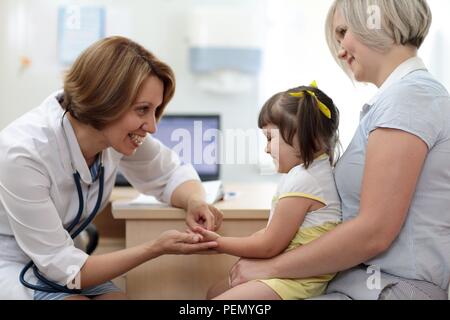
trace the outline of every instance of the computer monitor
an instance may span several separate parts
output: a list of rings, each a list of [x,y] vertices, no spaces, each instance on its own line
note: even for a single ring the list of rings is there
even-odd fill
[[[196,115],[188,114],[169,114],[163,116],[157,126],[157,132],[151,136],[161,141],[165,145],[176,152],[184,163],[191,163],[198,173],[202,181],[218,180],[220,176],[219,143],[217,136],[214,132],[220,130],[220,115],[208,115],[202,114]],[[116,179],[116,185],[129,185],[125,178],[119,173]]]

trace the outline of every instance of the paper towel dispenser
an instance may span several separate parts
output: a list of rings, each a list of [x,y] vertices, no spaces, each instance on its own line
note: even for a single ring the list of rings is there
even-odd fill
[[[190,71],[196,75],[199,84],[203,89],[219,93],[232,93],[245,91],[251,88],[255,77],[259,74],[262,64],[262,50],[264,39],[264,25],[262,16],[247,8],[239,6],[234,7],[228,6],[196,7],[190,12],[188,22]]]

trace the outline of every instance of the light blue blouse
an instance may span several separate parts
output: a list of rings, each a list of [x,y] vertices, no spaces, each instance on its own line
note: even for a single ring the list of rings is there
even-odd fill
[[[450,272],[450,97],[446,89],[427,71],[419,58],[413,58],[400,65],[385,83],[370,104],[364,106],[359,126],[349,147],[338,162],[335,171],[336,184],[342,201],[343,220],[350,220],[358,215],[367,144],[370,133],[378,128],[398,129],[412,134],[422,139],[427,145],[429,150],[406,221],[398,237],[388,251],[365,263],[380,267],[382,271],[397,276],[412,279],[425,280],[435,284],[446,290],[449,284]]]

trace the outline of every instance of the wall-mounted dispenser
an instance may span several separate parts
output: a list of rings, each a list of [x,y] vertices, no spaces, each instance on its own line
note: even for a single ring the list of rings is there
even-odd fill
[[[197,84],[205,91],[221,94],[233,94],[247,92],[252,89],[254,81],[260,71],[262,62],[262,49],[264,38],[264,27],[262,15],[246,7],[219,7],[212,6],[194,8],[190,13],[188,21],[190,70],[196,76]]]

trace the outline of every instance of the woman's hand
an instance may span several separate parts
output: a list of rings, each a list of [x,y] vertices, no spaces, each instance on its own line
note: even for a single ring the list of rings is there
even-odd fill
[[[163,233],[155,240],[152,243],[153,250],[155,250],[158,254],[156,255],[171,254],[192,254],[197,253],[211,249],[215,248],[217,245],[217,243],[213,241],[204,241],[203,237],[199,234],[191,233],[185,233],[174,230],[170,230]]]
[[[223,215],[221,211],[213,206],[208,204],[205,200],[205,190],[199,181],[196,180],[192,181],[188,181],[177,187],[173,193],[171,199],[171,204],[176,207],[185,209],[187,213],[186,220],[188,227],[192,230],[197,226],[199,226],[212,231],[218,230],[222,222]]]
[[[272,269],[272,259],[246,259],[240,258],[231,269],[229,273],[229,283],[230,287],[234,287],[238,285],[252,280],[261,279],[269,279],[273,277],[270,273]]]
[[[186,223],[191,230],[193,230],[197,227],[201,227],[205,229],[214,231],[218,230],[222,222],[223,215],[221,211],[212,205],[210,205],[203,200],[193,197],[189,199],[187,209]]]

